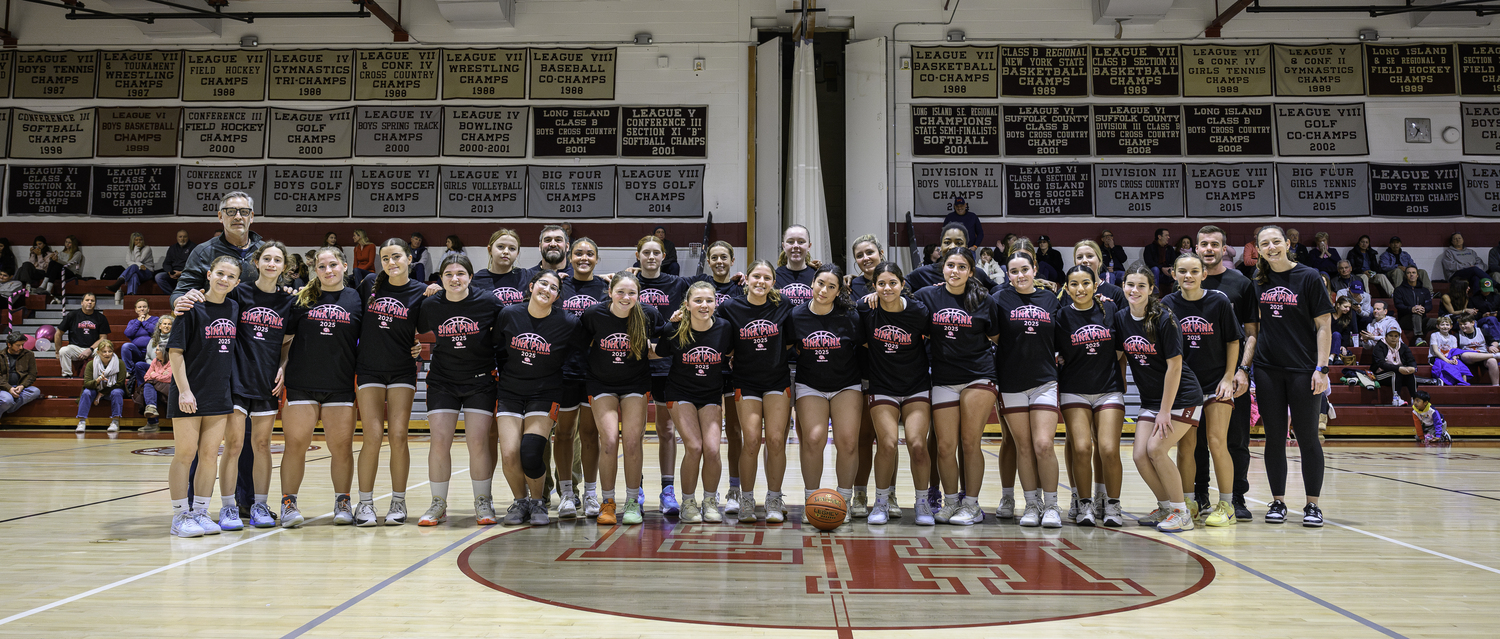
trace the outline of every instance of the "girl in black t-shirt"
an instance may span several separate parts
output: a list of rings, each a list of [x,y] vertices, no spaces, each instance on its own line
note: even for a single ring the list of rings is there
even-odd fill
[[[1285,481],[1287,469],[1285,446],[1288,418],[1301,452],[1301,468],[1308,502],[1304,509],[1303,526],[1322,527],[1324,517],[1317,502],[1323,482],[1324,460],[1317,429],[1322,395],[1329,386],[1325,358],[1331,343],[1331,303],[1317,271],[1297,263],[1288,253],[1291,249],[1280,226],[1266,225],[1255,234],[1260,259],[1255,280],[1258,318],[1240,318],[1245,322],[1260,320],[1253,355],[1256,397],[1265,426],[1266,438],[1265,461],[1273,497],[1266,516],[1267,523],[1282,523],[1286,520]]]
[[[1178,319],[1183,334],[1185,363],[1198,381],[1205,401],[1203,424],[1221,498],[1212,514],[1204,513],[1206,525],[1217,527],[1232,525],[1237,522],[1231,498],[1233,494],[1233,463],[1227,447],[1228,428],[1234,405],[1234,381],[1241,343],[1240,326],[1228,297],[1221,292],[1203,288],[1205,267],[1201,258],[1191,253],[1180,256],[1174,263],[1173,274],[1179,289],[1162,300]],[[1188,429],[1179,443],[1177,462],[1184,489],[1192,486],[1197,473],[1195,455],[1180,452],[1196,450],[1198,429]],[[1197,515],[1197,500],[1189,498],[1190,514]]]
[[[428,454],[428,474],[433,502],[418,522],[418,526],[434,526],[446,520],[449,484],[452,474],[451,448],[460,416],[464,421],[477,525],[497,524],[493,503],[492,483],[496,462],[488,446],[495,417],[496,389],[493,374],[495,324],[502,305],[489,291],[472,287],[471,263],[462,253],[449,253],[437,268],[443,292],[422,301],[413,332],[434,335],[431,363],[427,379],[426,404],[431,436]]]
[[[655,344],[654,355],[671,361],[665,396],[685,447],[681,470],[683,494],[680,509],[680,522],[722,522],[717,490],[722,466],[719,450],[721,427],[724,365],[734,346],[733,329],[727,320],[715,316],[716,306],[714,286],[705,282],[691,284],[686,293],[680,321],[664,330],[660,340]],[[705,488],[701,506],[694,498],[700,474]]]
[[[748,269],[743,297],[733,298],[718,308],[718,314],[730,322],[736,336],[732,366],[736,370],[731,380],[742,440],[741,454],[730,462],[738,465],[742,480],[739,521],[755,522],[754,486],[758,471],[761,442],[766,444],[766,520],[771,524],[785,521],[786,509],[781,491],[786,468],[786,443],[791,411],[791,381],[789,361],[791,303],[781,298],[775,286],[775,267],[767,261],[757,260]]]
[[[1181,477],[1169,453],[1187,430],[1197,425],[1203,398],[1193,373],[1184,363],[1181,329],[1171,311],[1157,300],[1153,275],[1148,267],[1138,263],[1127,270],[1123,286],[1130,306],[1116,313],[1118,333],[1117,350],[1124,354],[1139,392],[1141,404],[1133,457],[1138,471],[1158,500],[1158,508],[1138,523],[1154,526],[1162,532],[1179,532],[1193,529],[1193,521],[1184,502],[1171,502],[1183,493]]]
[[[471,288],[488,291],[505,306],[524,302],[526,284],[531,275],[530,270],[514,265],[520,254],[520,237],[514,230],[503,228],[494,232],[490,238],[487,248],[489,260],[487,269],[482,269],[475,273],[471,280]],[[503,351],[498,355],[503,357]]]
[[[869,516],[867,489],[868,481],[874,466],[874,448],[876,440],[876,431],[871,411],[871,405],[867,402],[863,409],[857,453],[858,465],[856,472],[853,501],[850,506],[855,518]],[[851,247],[851,257],[860,274],[851,277],[846,276],[852,300],[859,303],[869,294],[875,292],[875,278],[874,269],[885,260],[882,244],[875,235],[868,234],[856,238]],[[885,516],[889,518],[899,518],[901,513],[893,492],[887,498]],[[868,371],[868,351],[860,350],[858,354],[862,369]],[[888,485],[894,485],[896,471],[893,464]],[[872,301],[865,305],[876,303]]]
[[[737,406],[738,400],[733,398],[733,382],[731,370],[725,368],[723,395],[735,402],[724,411],[724,436],[728,461],[729,487],[724,496],[724,513],[729,514],[739,514],[741,509],[742,489],[739,460],[742,453],[742,436]],[[704,281],[714,285],[716,292],[716,303],[720,309],[732,299],[745,296],[742,281],[744,276],[733,273],[734,257],[734,246],[728,242],[720,240],[709,245],[706,250],[706,261],[709,271],[691,278],[689,282]]]
[[[410,466],[407,432],[416,388],[418,362],[411,355],[419,309],[429,286],[411,276],[412,250],[405,240],[390,238],[377,248],[378,273],[369,275],[357,289],[365,303],[366,320],[362,323],[360,345],[356,366],[357,389],[356,393],[362,427],[362,441],[358,462],[359,501],[355,510],[355,526],[375,526],[378,520],[373,501],[374,486],[379,467],[380,451],[386,430],[390,433],[390,467],[393,497],[385,522],[398,525],[405,522],[407,513],[405,498]]]
[[[859,318],[844,286],[843,273],[836,265],[827,264],[817,268],[812,287],[813,294],[807,304],[793,309],[791,322],[797,350],[796,412],[799,432],[801,465],[806,497],[820,487],[829,422],[831,418],[836,451],[837,489],[847,502],[852,501],[854,479],[857,468],[856,450],[864,396],[861,383],[862,376],[855,350],[863,341]],[[853,515],[846,512],[846,521]]]
[[[1074,487],[1074,505],[1069,512],[1078,525],[1120,527],[1124,523],[1119,500],[1123,473],[1119,455],[1119,444],[1124,415],[1123,359],[1117,351],[1114,317],[1117,309],[1113,302],[1097,298],[1097,285],[1100,281],[1091,267],[1080,263],[1067,270],[1064,292],[1067,296],[1058,312],[1055,336],[1059,363],[1058,380],[1059,400],[1066,427],[1067,438],[1065,448],[1070,482]],[[1094,505],[1103,502],[1102,510]]]
[[[931,362],[933,418],[944,503],[934,517],[938,523],[968,525],[980,522],[981,516],[977,498],[983,479],[984,463],[980,442],[985,424],[997,398],[995,360],[990,348],[999,336],[999,312],[994,302],[972,277],[974,266],[973,259],[965,248],[956,246],[945,250],[940,261],[944,282],[919,290],[914,297],[927,308],[932,320],[928,338]],[[961,448],[964,459],[962,481],[956,455]],[[966,495],[961,501],[958,495],[961,485]]]
[[[281,479],[283,491],[281,525],[289,529],[304,522],[296,499],[305,471],[306,453],[320,419],[332,459],[331,472],[335,493],[334,524],[343,525],[353,524],[353,510],[349,492],[353,481],[354,461],[352,445],[355,417],[356,355],[365,302],[354,289],[345,287],[346,261],[342,250],[331,246],[314,250],[312,280],[297,295],[286,330],[293,335],[286,368],[287,404],[282,418],[286,443],[281,466]]]
[[[866,521],[871,524],[888,523],[897,462],[898,425],[904,423],[916,496],[916,525],[934,525],[933,513],[926,500],[931,471],[927,433],[930,420],[930,381],[926,339],[931,321],[925,305],[905,295],[905,284],[900,266],[890,262],[882,262],[870,270],[870,277],[877,300],[874,305],[861,305],[860,309],[869,383],[869,410],[879,443],[873,462],[876,474],[877,497]],[[860,449],[866,447],[861,438]]]
[[[570,475],[565,479],[559,478],[559,517],[565,519],[576,518],[581,512],[584,517],[596,517],[600,512],[600,505],[596,490],[598,449],[599,441],[596,423],[588,398],[586,368],[587,351],[580,348],[573,350],[563,369],[562,393],[553,448],[555,468],[571,470],[574,464],[573,451],[575,436],[580,440],[580,460],[584,482],[580,505]],[[574,272],[562,285],[559,306],[575,317],[581,317],[584,311],[607,298],[607,282],[601,277],[594,277],[599,255],[597,244],[589,238],[578,238],[571,243],[568,256]]]
[[[1088,267],[1098,282],[1096,287],[1096,294],[1110,300],[1118,309],[1127,306],[1123,290],[1119,287],[1102,278],[1099,274],[1103,272],[1103,251],[1094,240],[1085,239],[1075,243],[1073,256],[1075,265],[1082,265]]]
[[[284,376],[291,337],[284,330],[293,302],[293,295],[282,288],[282,278],[290,251],[280,241],[266,240],[253,256],[259,275],[257,281],[241,283],[232,294],[239,306],[236,364],[233,375],[235,423],[241,425],[247,416],[251,424],[250,443],[254,457],[252,476],[255,503],[251,505],[251,524],[258,528],[273,527],[275,521],[267,503],[272,465],[270,441],[284,386]],[[229,501],[233,500],[239,469],[238,459],[242,446],[243,428],[227,428],[220,468],[221,494]]]
[[[206,300],[179,316],[168,345],[174,384],[170,392],[175,450],[169,473],[169,489],[174,511],[170,534],[181,537],[196,537],[206,534],[218,534],[222,528],[206,512],[218,468],[216,464],[228,419],[233,410],[229,384],[224,383],[232,374],[236,353],[235,342],[238,305],[227,297],[239,282],[240,263],[235,257],[221,256],[209,266]],[[222,524],[232,530],[243,528],[236,507],[232,518],[221,518]],[[189,471],[195,455],[200,461],[196,475],[192,479],[193,504],[189,505]]]
[[[665,242],[653,234],[639,239],[636,246],[636,257],[641,266],[638,279],[642,287],[639,294],[640,303],[653,307],[664,318],[670,317],[680,306],[689,283],[686,279],[662,271],[665,254]],[[656,429],[659,441],[659,466],[662,479],[662,491],[659,496],[662,515],[678,514],[680,506],[673,484],[676,461],[676,431],[665,397],[666,385],[670,364],[665,360],[651,361],[651,397],[656,407]]]
[[[805,305],[813,296],[812,288],[816,268],[811,262],[811,244],[809,231],[805,226],[793,224],[784,231],[781,250],[776,271],[776,285],[781,297],[796,306]]]
[[[1036,261],[1029,251],[1018,250],[1005,262],[1010,287],[998,290],[992,296],[999,312],[1000,337],[996,350],[996,363],[1006,433],[1015,445],[1014,452],[1026,498],[1025,510],[1019,521],[1021,526],[1062,527],[1062,517],[1057,505],[1057,487],[1058,465],[1053,445],[1059,416],[1054,331],[1058,303],[1056,294],[1036,287]],[[1002,459],[1011,451],[1002,450]]]
[[[618,272],[611,281],[607,300],[585,310],[580,320],[582,337],[586,342],[586,366],[589,402],[596,421],[599,440],[597,465],[602,491],[602,503],[597,519],[598,525],[634,525],[642,523],[641,505],[637,502],[641,492],[643,457],[642,444],[650,386],[648,355],[651,340],[660,332],[662,322],[655,309],[638,303],[639,281],[630,273]],[[623,436],[627,495],[618,512],[614,497],[618,463],[618,445]]]

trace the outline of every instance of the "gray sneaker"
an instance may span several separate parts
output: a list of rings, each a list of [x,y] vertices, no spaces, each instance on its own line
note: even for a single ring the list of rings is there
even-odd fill
[[[1118,500],[1107,500],[1104,511],[1105,513],[1103,520],[1104,526],[1116,528],[1123,526],[1123,519],[1121,506]]]
[[[533,526],[544,526],[550,524],[550,520],[548,512],[548,505],[546,501],[538,500],[532,500],[530,511],[529,523]]]
[[[1142,526],[1155,526],[1171,514],[1170,510],[1158,507],[1146,516],[1137,520],[1137,523]]]
[[[1015,501],[1013,497],[1004,497],[999,504],[996,511],[997,518],[1002,519],[1011,519],[1015,518]]]
[[[915,524],[919,526],[931,526],[935,524],[935,519],[930,507],[926,500],[918,500],[914,507],[916,512],[915,519]]]
[[[359,502],[355,508],[354,517],[354,525],[357,527],[369,527],[377,525],[378,521],[378,516],[372,503]]]
[[[701,512],[702,520],[706,523],[722,523],[723,516],[716,496],[706,496],[703,502]]]
[[[747,493],[741,492],[739,507],[737,514],[738,521],[741,523],[754,523],[758,520],[758,516],[756,512],[756,504],[753,493]]]
[[[767,523],[785,523],[787,512],[783,497],[773,497],[767,499],[765,506]]]
[[[475,498],[474,505],[476,516],[476,523],[481,526],[486,526],[498,523],[497,517],[493,507],[491,496],[480,496]]]
[[[947,524],[951,523],[951,519],[959,512],[959,503],[957,499],[946,501],[939,511],[935,513],[934,518],[937,523]]]
[[[346,495],[340,495],[336,497],[334,515],[334,525],[349,525],[353,523],[354,519],[352,505],[350,497]]]
[[[887,511],[889,519],[900,519],[903,513],[897,501],[896,495],[892,492],[887,501]]]
[[[699,523],[703,521],[703,518],[695,497],[691,495],[687,495],[682,498],[678,515],[679,521],[683,523]]]
[[[724,514],[738,514],[741,507],[740,503],[742,492],[739,487],[730,487],[725,494],[725,501],[723,510]]]
[[[385,518],[385,525],[402,525],[406,522],[407,514],[406,503],[404,499],[392,499],[388,512]]]
[[[524,524],[529,512],[529,504],[527,499],[515,499],[509,507],[503,520],[503,525],[508,526],[518,526]]]
[[[1067,517],[1071,521],[1077,521],[1080,515],[1080,500],[1075,492],[1072,496],[1070,506]]]
[[[850,506],[850,515],[855,518],[863,518],[867,517],[869,513],[868,498],[866,491],[857,489],[854,490]],[[846,516],[846,522],[850,519]]]
[[[446,521],[446,499],[434,496],[429,508],[419,520],[418,525],[422,527],[428,527],[435,526]]]
[[[1094,496],[1093,501],[1093,514],[1096,522],[1103,521],[1106,516],[1106,503],[1108,500],[1107,494],[1099,494]]]

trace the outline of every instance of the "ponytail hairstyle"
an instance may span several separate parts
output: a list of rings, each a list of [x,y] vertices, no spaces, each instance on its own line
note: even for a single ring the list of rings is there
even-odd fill
[[[561,279],[556,271],[548,269],[538,269],[532,276],[526,284],[526,293],[524,301],[529,303],[532,297],[531,293],[532,285],[545,276],[549,276],[558,281],[559,287],[559,296],[561,293]],[[443,269],[447,264],[456,262],[451,262],[445,257]],[[554,298],[554,305],[557,299]]]
[[[233,265],[238,273],[242,270],[242,264],[239,258],[227,255],[221,255],[214,259],[210,264],[207,270],[210,274],[220,263],[227,263]]]
[[[297,293],[296,306],[304,308],[309,308],[318,301],[322,293],[321,282],[316,272],[317,264],[325,254],[334,255],[341,264],[348,265],[341,247],[324,246],[315,249],[309,266],[308,283]]]
[[[251,255],[252,263],[257,264],[257,275],[259,261],[265,252],[269,249],[279,250],[283,257],[284,265],[283,270],[275,284],[279,285],[291,281],[296,275],[291,271],[294,267],[292,260],[294,255],[283,242],[275,240],[263,240],[261,246]]]
[[[700,280],[692,284],[685,293],[681,307],[682,317],[675,332],[675,336],[679,349],[687,347],[692,341],[692,333],[689,303],[695,291],[706,290],[711,297],[716,297],[716,288],[709,282]]]
[[[630,343],[630,352],[632,357],[638,360],[645,359],[649,339],[646,327],[647,319],[638,299],[632,307],[627,318],[627,332]],[[635,275],[626,271],[618,271],[613,277],[607,290],[612,294],[616,287],[627,281],[633,283],[640,291],[641,287],[639,280]]]
[[[946,265],[949,258],[955,256],[962,258],[970,268],[971,276],[965,284],[964,304],[965,310],[971,313],[975,311],[983,304],[983,300],[987,294],[983,287],[973,276],[975,264],[974,259],[965,247],[955,246],[944,251],[938,263],[940,272],[942,267]]]
[[[876,265],[872,272],[872,279],[868,282],[868,286],[873,290],[878,279],[881,274],[889,273],[896,277],[902,284],[901,296],[909,296],[910,292],[910,287],[907,283],[902,270],[900,266],[894,262],[890,261],[883,261]],[[861,241],[857,240],[856,245]]]
[[[390,238],[380,244],[377,248],[377,264],[379,260],[379,256],[383,249],[389,247],[396,247],[401,249],[402,253],[411,259],[413,251],[408,242],[399,238]],[[370,290],[370,295],[367,301],[367,305],[373,302],[378,291],[389,282],[389,277],[383,268],[377,268],[376,279]],[[408,277],[410,277],[410,269],[408,265]],[[363,233],[359,229],[355,233]]]
[[[1263,255],[1257,261],[1255,280],[1259,285],[1268,285],[1271,269]],[[1283,239],[1286,237],[1285,232],[1280,226],[1274,225],[1267,225],[1257,228],[1253,237],[1253,244],[1259,253],[1259,238],[1266,231],[1273,230],[1282,235]],[[1286,259],[1294,261],[1292,256],[1288,255]]]
[[[851,249],[862,243],[873,243],[879,252],[884,252],[884,247],[878,238],[873,234],[865,234],[855,239],[851,245]]]
[[[786,233],[794,229],[801,229],[808,237],[809,248],[811,245],[811,233],[805,226],[798,224],[794,224],[787,227],[783,234],[783,239],[781,243],[785,244]],[[788,260],[784,248],[779,253],[776,265],[779,267],[788,265]]]
[[[1060,301],[1066,296],[1068,296],[1066,283],[1072,274],[1077,273],[1086,273],[1095,286],[1097,295],[1097,286],[1100,281],[1098,276],[1093,269],[1083,264],[1076,264],[1067,269],[1063,277],[1064,280],[1063,285],[1059,286],[1057,297]],[[1092,240],[1085,240],[1079,243],[1087,242],[1092,243]]]
[[[817,268],[813,276],[815,282],[819,275],[826,273],[832,274],[838,282],[838,292],[833,302],[834,310],[845,313],[855,308],[854,307],[849,288],[845,282],[844,274],[841,268],[831,262]]]
[[[1185,260],[1190,260],[1199,262],[1201,268],[1206,268],[1202,260],[1202,258],[1195,253],[1185,253],[1187,254],[1182,254],[1173,261],[1173,269],[1175,270],[1177,264]]]
[[[1160,303],[1159,294],[1155,281],[1155,277],[1150,269],[1141,262],[1137,262],[1127,269],[1125,277],[1127,278],[1131,275],[1140,275],[1145,277],[1151,289],[1146,305],[1145,330],[1147,339],[1154,344],[1158,340],[1157,329],[1157,324],[1164,319],[1175,323],[1177,320],[1171,310]]]
[[[746,272],[746,283],[743,290],[747,299],[749,296],[749,286],[748,275],[758,268],[762,266],[766,267],[771,272],[774,280],[776,267],[767,260],[761,259],[752,262]],[[781,296],[773,281],[773,284],[767,292],[767,300],[774,306],[779,306],[781,300]]]

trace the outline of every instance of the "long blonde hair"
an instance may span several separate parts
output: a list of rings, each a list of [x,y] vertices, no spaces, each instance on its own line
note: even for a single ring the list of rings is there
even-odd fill
[[[682,317],[675,333],[675,337],[679,348],[686,348],[692,341],[692,333],[689,304],[694,292],[700,290],[706,290],[711,297],[715,297],[716,291],[715,287],[707,281],[696,281],[685,292],[681,307]]]
[[[309,308],[320,299],[322,291],[320,278],[316,275],[316,266],[323,254],[331,254],[336,256],[340,263],[348,266],[342,248],[325,246],[314,250],[308,277],[308,283],[297,293],[296,305],[305,308]]]
[[[635,304],[631,309],[627,319],[627,332],[630,342],[630,348],[631,356],[638,360],[644,359],[649,338],[646,327],[647,320],[638,298]],[[633,283],[639,292],[641,285],[638,278],[634,275],[625,271],[621,271],[614,274],[607,291],[611,295],[616,287],[627,281]]]

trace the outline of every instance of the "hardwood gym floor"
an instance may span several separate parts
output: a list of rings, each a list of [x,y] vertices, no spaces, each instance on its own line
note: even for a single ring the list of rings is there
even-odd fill
[[[460,637],[526,633],[549,637],[724,636],[941,638],[1025,634],[1029,636],[1398,637],[1470,637],[1490,635],[1500,589],[1500,442],[1477,442],[1436,449],[1395,442],[1330,443],[1324,505],[1330,524],[1321,530],[1261,524],[1262,503],[1252,502],[1257,522],[1167,536],[1129,523],[1125,529],[1023,529],[990,516],[982,527],[911,526],[909,472],[900,472],[897,495],[908,516],[884,528],[857,522],[826,535],[797,525],[683,525],[656,516],[655,444],[647,444],[648,519],[644,527],[605,528],[581,519],[540,528],[475,527],[466,473],[454,475],[449,523],[432,529],[413,525],[360,529],[331,526],[327,450],[312,451],[301,503],[311,522],[301,530],[251,530],[198,539],[168,537],[167,458],[135,452],[172,444],[169,437],[0,432],[0,562],[11,576],[0,587],[0,636],[347,636]],[[426,507],[425,442],[413,442],[412,521]],[[1136,515],[1153,502],[1130,464],[1127,445],[1124,505]],[[981,502],[991,512],[999,495],[998,473],[992,461]],[[1256,447],[1250,499],[1269,499]],[[1295,514],[1302,504],[1294,446],[1289,502]],[[796,451],[791,449],[787,491],[800,498]],[[455,470],[467,469],[462,445],[454,446]],[[497,506],[509,503],[506,488],[497,480]],[[381,477],[377,496],[389,492],[389,477]],[[834,472],[829,448],[825,486]]]

